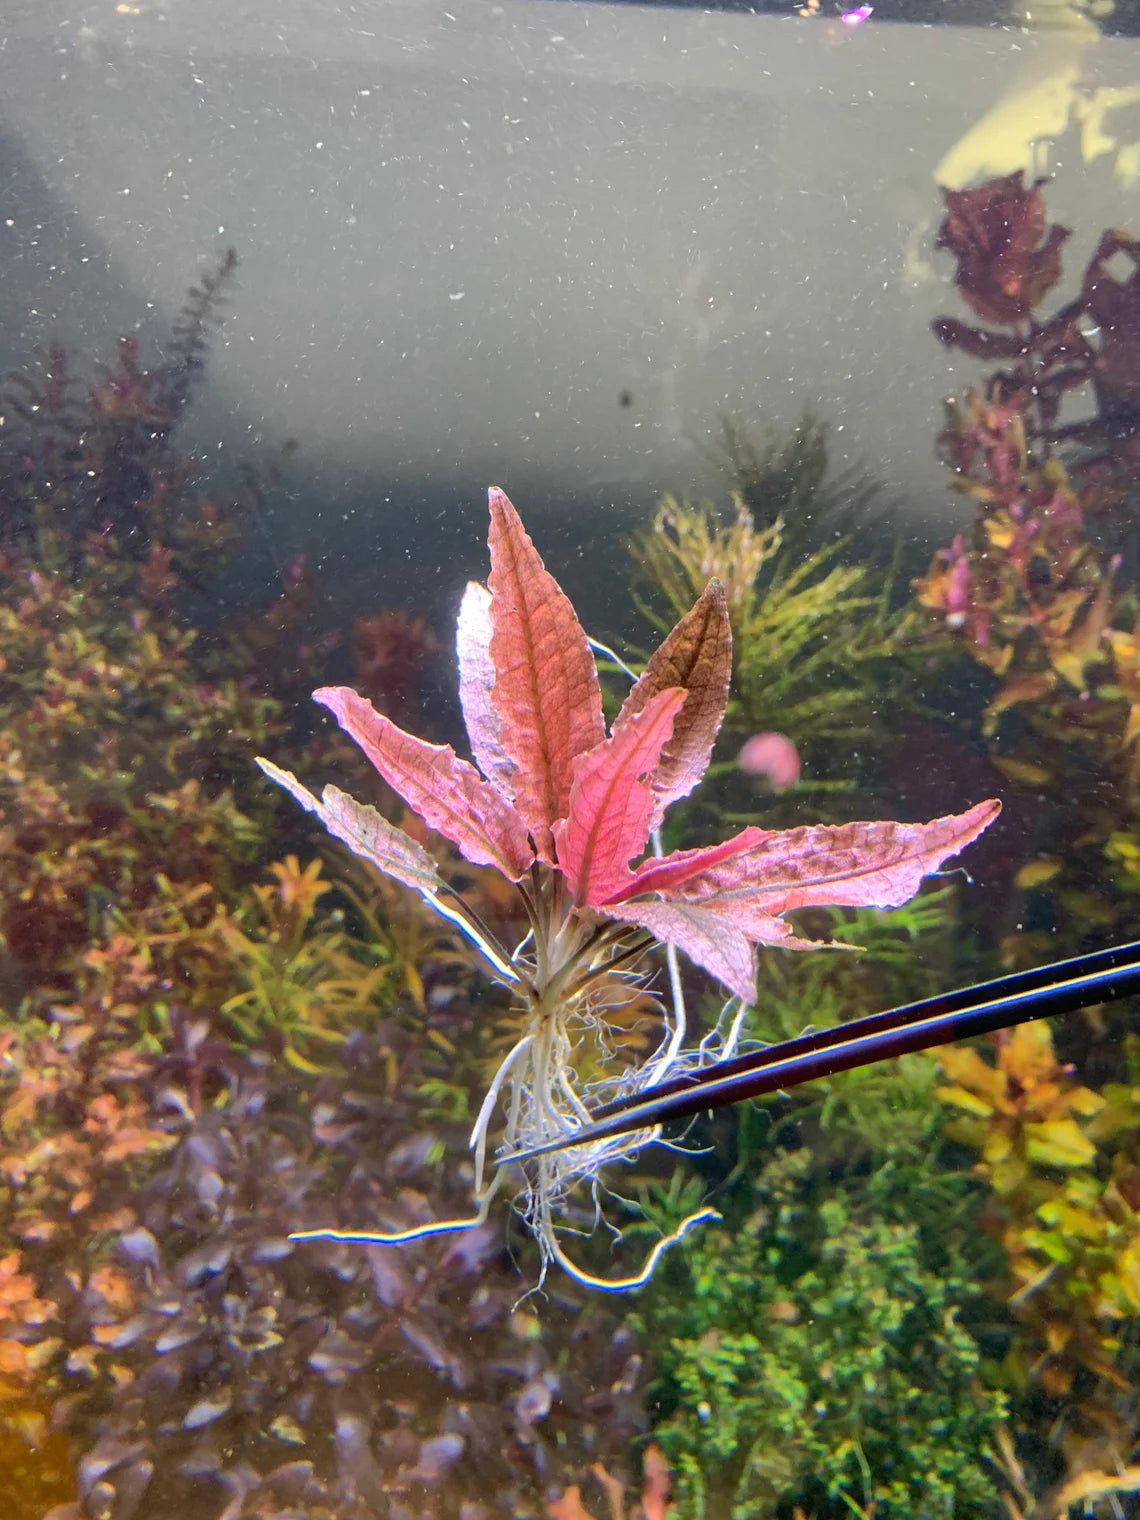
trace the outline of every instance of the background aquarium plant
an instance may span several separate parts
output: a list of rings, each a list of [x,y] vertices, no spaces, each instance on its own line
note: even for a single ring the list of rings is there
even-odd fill
[[[415,0],[358,3],[14,0],[3,16],[0,433],[0,1515],[5,1520],[664,1520],[1131,1516],[1140,1492],[1140,1049],[1128,1001],[847,1074],[711,1115],[606,1167],[569,1205],[586,1283],[552,1270],[507,1194],[461,1234],[428,1229],[471,1214],[480,1125],[493,1161],[505,1127],[483,1098],[524,1034],[519,1008],[462,928],[355,857],[262,777],[257,754],[316,788],[333,781],[430,878],[455,887],[486,944],[529,944],[525,902],[503,877],[424,825],[309,699],[314,688],[354,689],[381,720],[440,746],[464,744],[451,643],[464,582],[484,574],[485,482],[505,487],[598,650],[599,710],[611,724],[652,652],[717,577],[733,638],[730,696],[705,778],[658,821],[665,855],[760,831],[888,817],[909,826],[999,797],[1002,818],[905,907],[801,906],[788,921],[802,938],[859,946],[808,956],[764,946],[744,1013],[699,963],[637,943],[638,996],[625,983],[573,1096],[588,1105],[650,1061],[681,1009],[688,1047],[763,1043],[1138,934],[1140,351],[1140,30],[1131,4],[896,1],[851,9],[797,0],[721,8],[526,0],[434,10]],[[621,1295],[593,1288],[681,1232],[645,1286]],[[403,1244],[290,1239],[326,1225]]]

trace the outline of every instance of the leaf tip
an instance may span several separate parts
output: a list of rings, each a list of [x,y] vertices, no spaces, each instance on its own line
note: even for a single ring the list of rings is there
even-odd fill
[[[492,519],[497,515],[509,518],[518,518],[518,513],[504,490],[496,486],[490,486],[488,490],[488,504]]]

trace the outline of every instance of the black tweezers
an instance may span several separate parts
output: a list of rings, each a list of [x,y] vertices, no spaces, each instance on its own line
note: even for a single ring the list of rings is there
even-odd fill
[[[502,1160],[519,1161],[683,1118],[851,1069],[1045,1017],[1066,1013],[1140,993],[1140,942],[1133,942],[947,993],[827,1029],[815,1030],[790,1040],[686,1072],[645,1091],[610,1102],[595,1111],[591,1122],[548,1143],[513,1153]]]

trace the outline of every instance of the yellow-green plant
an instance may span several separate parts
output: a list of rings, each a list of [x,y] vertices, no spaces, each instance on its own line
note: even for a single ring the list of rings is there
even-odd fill
[[[869,1177],[824,1184],[809,1147],[773,1152],[742,1198],[725,1202],[726,1225],[713,1227],[676,1258],[639,1307],[658,1353],[656,1431],[676,1480],[679,1520],[768,1520],[798,1512],[832,1520],[852,1513],[892,1520],[922,1516],[980,1520],[993,1513],[993,1483],[984,1461],[1003,1399],[978,1385],[980,1351],[958,1314],[972,1296],[959,1230],[949,1229],[955,1179],[885,1165]],[[939,1192],[938,1230],[925,1232],[913,1219],[913,1187],[922,1182]]]
[[[732,519],[725,521],[712,503],[665,498],[649,527],[635,536],[631,545],[637,573],[651,593],[636,603],[658,627],[667,627],[692,600],[692,589],[714,575],[726,584],[734,641],[733,699],[726,721],[739,734],[779,729],[798,745],[842,743],[848,755],[852,740],[871,734],[874,711],[884,702],[886,665],[895,657],[893,635],[897,620],[890,608],[891,577],[868,565],[843,562],[849,542],[842,539],[806,555],[783,547],[783,520],[758,530],[752,513],[737,496]],[[667,611],[658,611],[653,601],[664,602]]]
[[[997,1037],[993,1064],[972,1047],[949,1047],[938,1056],[947,1081],[938,1094],[956,1113],[946,1130],[979,1154],[974,1170],[988,1188],[982,1222],[1003,1248],[1009,1277],[1000,1287],[1016,1324],[1003,1367],[1010,1386],[1028,1394],[1036,1384],[1064,1410],[1060,1442],[1070,1484],[1102,1469],[1111,1472],[1124,1466],[1140,1430],[1140,1389],[1133,1364],[1131,1327],[1140,1311],[1140,1088],[1112,1083],[1101,1094],[1081,1084],[1055,1056],[1048,1024],[1036,1021]]]
[[[633,546],[643,576],[666,601],[670,612],[663,616],[651,604],[634,597],[638,606],[659,631],[666,632],[702,593],[709,580],[718,578],[724,587],[730,622],[736,638],[751,613],[758,576],[780,548],[784,520],[778,517],[767,529],[757,530],[751,513],[739,497],[734,498],[735,516],[726,523],[710,501],[695,504],[667,495],[659,504],[650,529],[636,536]]]
[[[282,1058],[296,1069],[314,1074],[322,1068],[307,1052],[325,1050],[344,1041],[349,1031],[386,1009],[393,999],[396,964],[390,949],[381,938],[361,939],[343,929],[343,912],[319,915],[318,904],[333,887],[321,878],[321,861],[315,858],[303,869],[294,855],[270,865],[274,881],[254,888],[235,913],[222,912],[214,928],[236,990],[220,1008],[244,1041],[253,1046],[268,1037],[280,1043]]]

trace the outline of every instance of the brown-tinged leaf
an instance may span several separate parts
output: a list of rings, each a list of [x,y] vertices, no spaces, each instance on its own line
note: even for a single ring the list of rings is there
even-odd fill
[[[323,800],[318,800],[292,773],[259,756],[257,763],[268,778],[282,786],[307,810],[316,814],[330,833],[386,874],[421,892],[436,892],[444,886],[428,853],[406,833],[390,823],[372,807],[360,804],[333,786],[325,787]]]
[[[959,348],[973,357],[992,362],[1019,357],[1025,353],[1027,344],[1017,335],[1010,336],[974,327],[949,317],[939,317],[932,324],[933,331],[940,341],[947,346]]]
[[[548,571],[505,493],[493,487],[489,492],[491,573],[490,577],[492,632],[490,650],[495,672],[494,707],[500,718],[502,748],[517,768],[513,780],[515,808],[534,841],[540,860],[553,862],[552,824],[567,814],[576,758],[605,740],[600,689],[594,657],[570,601]]]
[[[1039,702],[1055,689],[1057,678],[1052,669],[1014,677],[1004,683],[986,709],[984,719],[986,734],[994,732],[1000,715],[1005,711],[1021,704]]]
[[[1045,1504],[1039,1507],[1039,1520],[1052,1520],[1052,1517],[1066,1514],[1077,1505],[1082,1505],[1087,1510],[1092,1502],[1111,1494],[1140,1492],[1140,1466],[1130,1466],[1113,1473],[1101,1471],[1083,1471],[1050,1493]]]
[[[705,773],[725,712],[732,666],[732,636],[724,588],[719,580],[712,580],[690,612],[681,619],[654,653],[641,676],[631,690],[612,728],[615,736],[631,717],[642,710],[656,693],[678,687],[688,694],[651,782],[657,803],[649,827],[657,828],[665,809],[674,801],[690,793]]]
[[[1021,170],[965,190],[944,190],[947,213],[939,231],[936,247],[950,249],[958,259],[956,282],[965,300],[982,320],[1013,327],[1027,319],[1041,299],[1061,278],[1060,248],[1069,234],[1063,226],[1049,226],[1039,181],[1026,186]]]

